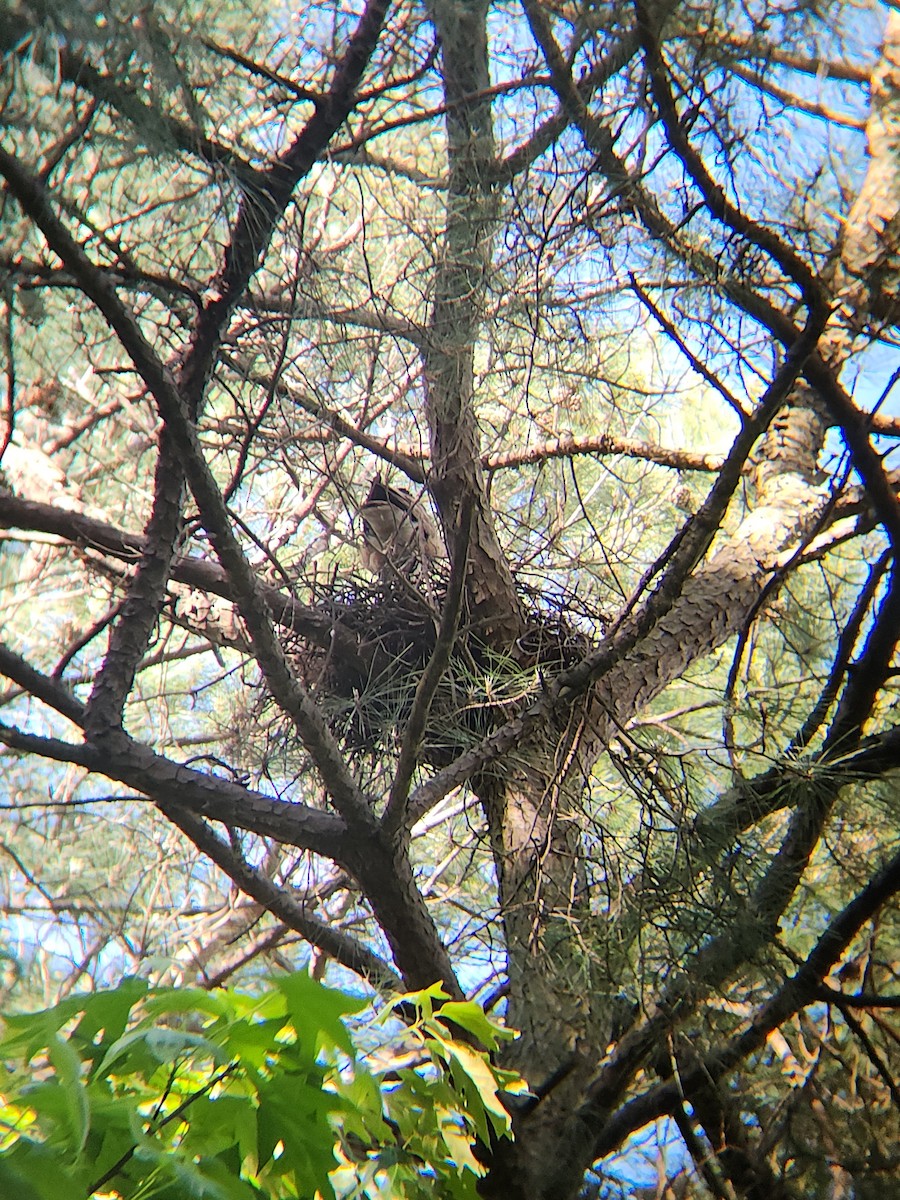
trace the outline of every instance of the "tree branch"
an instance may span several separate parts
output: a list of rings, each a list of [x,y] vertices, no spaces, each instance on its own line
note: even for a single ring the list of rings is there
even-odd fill
[[[287,927],[296,931],[312,946],[321,950],[379,990],[398,992],[402,990],[402,981],[380,957],[339,929],[308,912],[302,900],[297,899],[285,886],[275,883],[213,832],[202,818],[178,804],[160,804],[161,811],[247,895],[251,897],[276,917]]]
[[[829,308],[829,299],[819,278],[799,255],[770,229],[749,217],[729,201],[723,188],[713,180],[702,157],[693,147],[679,119],[660,48],[655,20],[644,0],[634,0],[638,35],[645,57],[653,96],[670,144],[689,177],[695,182],[710,213],[723,224],[765,251],[798,286],[810,313]]]
[[[520,450],[512,450],[482,455],[482,464],[488,473],[538,464],[560,458],[570,459],[581,455],[604,457],[620,455],[654,463],[680,471],[718,472],[725,462],[722,456],[662,446],[652,442],[619,437],[610,433],[585,437],[563,436]]]
[[[209,166],[226,170],[239,184],[249,186],[262,178],[262,174],[234,150],[206,135],[195,125],[163,113],[142,99],[137,89],[123,85],[117,77],[104,73],[67,44],[34,39],[28,45],[29,52],[49,50],[48,60],[45,64],[51,74],[59,73],[63,79],[84,91],[122,115],[143,133],[152,130],[151,142],[169,139],[173,149],[199,159]],[[6,54],[22,52],[23,46],[21,18],[8,13],[0,16],[0,49]]]
[[[688,1079],[659,1085],[623,1105],[615,1114],[593,1126],[590,1109],[582,1109],[581,1118],[586,1122],[585,1135],[590,1138],[592,1160],[603,1157],[621,1145],[629,1135],[657,1118],[671,1113],[680,1101],[683,1087],[691,1083],[694,1072],[713,1079],[721,1078],[764,1044],[770,1033],[808,1004],[820,998],[822,981],[845,952],[859,931],[900,889],[900,856],[899,852],[880,868],[865,887],[832,920],[799,970],[779,988],[771,999],[761,1007],[745,1031],[689,1069]]]
[[[246,625],[258,660],[275,699],[292,718],[337,807],[349,819],[374,826],[373,810],[347,769],[343,757],[315,704],[295,680],[274,631],[254,574],[232,530],[229,514],[200,446],[196,428],[172,376],[146,340],[133,314],[123,306],[105,276],[97,270],[51,210],[46,193],[6,150],[0,147],[0,168],[23,207],[41,229],[54,251],[60,256],[111,325],[154,396],[183,470],[187,477],[216,553],[234,588],[235,601]],[[209,354],[216,327],[215,319],[204,326],[205,342],[195,341],[190,373],[203,372],[204,351]],[[226,270],[230,288],[238,285],[237,268],[233,259]],[[237,256],[249,268],[245,245]],[[227,288],[218,304],[223,304],[230,294]],[[259,230],[254,230],[251,240],[255,243]]]
[[[741,477],[741,473],[755,443],[772,419],[789,393],[822,332],[828,314],[820,312],[809,316],[808,324],[790,351],[760,400],[754,415],[746,420],[705,501],[674,540],[665,573],[640,613],[576,666],[559,674],[518,714],[476,746],[458,756],[455,761],[418,787],[409,799],[412,821],[418,820],[445,795],[510,750],[562,708],[568,707],[613,669],[652,630],[673,607],[686,580],[709,547]]]
[[[410,712],[404,728],[387,805],[381,821],[389,838],[396,838],[406,824],[409,790],[436,691],[452,657],[463,603],[468,552],[472,521],[472,505],[466,500],[451,556],[451,573],[444,600],[434,648],[427,664],[419,679]]]
[[[132,787],[158,805],[175,804],[231,826],[235,826],[301,849],[306,849],[341,864],[345,850],[345,827],[339,817],[301,804],[281,800],[169,760],[122,734],[118,735],[116,748],[74,744],[62,740],[34,735],[7,724],[1,724],[0,740],[10,748],[59,762],[72,764]]]
[[[34,530],[56,535],[77,546],[130,563],[137,561],[146,543],[143,535],[125,532],[110,524],[74,511],[39,502],[24,500],[0,490],[0,528]],[[332,613],[324,613],[301,603],[292,596],[258,579],[257,586],[275,622],[287,629],[298,634],[334,655],[344,667],[363,678],[367,677],[369,666],[357,636],[342,626]],[[235,592],[224,569],[211,562],[193,557],[176,557],[172,563],[171,579],[235,602]]]

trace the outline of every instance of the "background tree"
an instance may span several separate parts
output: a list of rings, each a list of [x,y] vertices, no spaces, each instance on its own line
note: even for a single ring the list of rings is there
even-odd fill
[[[900,606],[894,552],[900,517],[889,453],[898,295],[900,32],[897,10],[851,5],[545,5],[436,0],[429,6],[241,7],[12,5],[2,11],[6,390],[4,647],[10,824],[10,961],[26,989],[92,981],[134,966],[218,982],[262,956],[336,964],[384,990],[442,984],[452,997],[474,994],[522,1033],[505,1060],[526,1075],[533,1097],[512,1103],[516,1142],[483,1148],[486,1195],[559,1198],[614,1186],[609,1160],[649,1124],[669,1117],[696,1169],[691,1186],[718,1196],[867,1194],[895,1169],[897,1041],[888,1023],[896,965],[895,647]],[[411,489],[410,515],[439,522],[446,554],[360,559],[358,511],[374,478]],[[661,1163],[685,1185],[684,1153]]]

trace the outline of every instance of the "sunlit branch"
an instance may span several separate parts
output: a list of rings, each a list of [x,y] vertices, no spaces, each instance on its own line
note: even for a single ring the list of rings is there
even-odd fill
[[[719,471],[724,463],[723,456],[660,446],[650,442],[624,438],[608,434],[589,437],[566,436],[536,445],[520,451],[516,450],[490,453],[483,456],[482,463],[486,471],[492,472],[538,464],[556,459],[569,459],[579,456],[595,456],[599,457],[620,456],[651,462],[680,471],[698,471],[708,473]]]
[[[335,148],[333,158],[335,162],[348,164],[380,171],[389,176],[409,180],[418,186],[437,192],[446,190],[446,180],[417,168],[414,164],[399,160],[383,154],[374,154],[364,146],[358,149],[350,149],[349,145],[342,148]]]
[[[319,402],[311,391],[296,387],[279,378],[274,384],[275,395],[279,395],[320,421],[337,435],[371,452],[384,461],[404,472],[410,480],[420,484],[425,483],[425,474],[421,459],[399,450],[392,449],[381,440],[360,429],[323,403]],[[273,381],[270,376],[244,370],[237,361],[230,356],[223,356],[223,360],[249,382],[263,388],[273,388]]]
[[[345,308],[330,306],[309,297],[300,297],[289,308],[280,297],[268,294],[252,299],[250,310],[254,316],[276,314],[282,314],[291,321],[306,320],[320,320],[339,327],[357,328],[390,335],[420,348],[425,335],[422,329],[410,322],[387,313],[360,306]]]
[[[720,470],[724,460],[722,456],[657,445],[651,442],[605,434],[587,437],[565,436],[532,446],[527,449],[485,453],[480,460],[487,473],[580,456],[624,456],[652,462],[678,470],[710,473]],[[279,380],[276,391],[333,430],[337,436],[345,438],[402,471],[412,481],[422,485],[426,480],[427,451],[414,451],[408,447],[393,448],[357,427],[316,399],[312,393]],[[270,376],[244,370],[233,357],[225,355],[222,360],[248,381],[262,388],[268,388],[273,383]]]
[[[429,488],[439,511],[445,534],[452,542],[471,504],[473,535],[469,544],[467,599],[469,612],[485,641],[501,643],[522,632],[522,613],[509,562],[501,546],[480,461],[480,436],[474,390],[475,351],[484,309],[492,249],[498,226],[499,202],[489,178],[496,162],[492,105],[486,92],[490,85],[489,39],[486,24],[487,4],[480,2],[458,10],[450,0],[440,0],[432,15],[441,44],[448,172],[448,187],[423,360],[425,379],[425,413],[429,432],[432,469]]]
[[[825,820],[843,784],[859,775],[863,756],[855,757],[861,745],[860,733],[891,670],[894,649],[900,636],[900,586],[895,563],[889,586],[846,687],[815,763],[795,771],[794,785],[784,790],[785,772],[790,777],[791,765],[768,773],[759,781],[751,781],[745,794],[730,797],[697,818],[697,828],[702,837],[706,830],[719,845],[727,844],[720,840],[735,818],[759,820],[766,810],[759,807],[760,783],[775,790],[776,807],[793,806],[794,811],[784,842],[756,893],[761,910],[771,907],[776,913],[782,911],[785,893],[790,896],[815,844]],[[877,748],[882,754],[889,743],[885,735]]]
[[[42,156],[44,160],[40,173],[41,182],[46,183],[70,150],[75,147],[88,130],[99,108],[99,102],[93,99],[85,105],[85,110]]]
[[[656,103],[670,143],[690,176],[698,187],[710,211],[721,221],[765,250],[800,287],[811,314],[827,314],[830,302],[824,287],[798,255],[773,232],[742,213],[727,198],[723,190],[710,176],[701,157],[693,147],[679,121],[653,26],[641,0],[636,0],[640,29]],[[803,369],[808,381],[827,406],[831,415],[841,426],[855,465],[865,482],[887,532],[896,545],[900,538],[900,504],[886,477],[880,457],[871,446],[866,419],[836,380],[832,371],[818,354],[810,354]],[[784,341],[784,318],[773,313],[773,323],[766,322],[775,334]],[[747,308],[748,312],[763,315],[762,310]]]
[[[870,74],[866,69],[846,60],[830,59],[802,54],[782,47],[769,40],[724,29],[700,25],[696,28],[682,31],[680,36],[695,42],[706,42],[711,36],[718,43],[740,50],[751,61],[773,63],[819,79],[827,79],[864,85],[869,82]]]
[[[704,502],[673,542],[665,570],[657,587],[638,614],[575,667],[559,674],[521,713],[416,789],[410,799],[410,811],[414,822],[446,794],[513,747],[558,709],[570,705],[607,674],[674,605],[688,576],[709,548],[741,477],[745,465],[754,446],[790,392],[822,332],[827,313],[810,314],[809,324],[787,355],[759,403],[753,417],[747,419]]]
[[[695,1132],[693,1123],[696,1118],[696,1110],[689,1115],[687,1109],[689,1097],[685,1097],[673,1108],[672,1117],[697,1170],[714,1200],[730,1200],[730,1192],[714,1167],[710,1151],[706,1143],[702,1142]]]

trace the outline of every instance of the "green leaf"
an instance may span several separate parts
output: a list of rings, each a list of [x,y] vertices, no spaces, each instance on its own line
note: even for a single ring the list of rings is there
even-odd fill
[[[441,1002],[449,1000],[449,996],[440,983],[435,983],[427,988],[417,992],[401,994],[393,998],[390,1004],[381,1011],[380,1015],[381,1019],[394,1019],[396,1012],[399,1005],[414,1005],[419,1012],[421,1020],[427,1020],[433,1016],[436,1007],[441,1007]]]
[[[142,1008],[148,1018],[157,1018],[174,1014],[193,1014],[206,1013],[214,1017],[227,1017],[233,1014],[228,992],[212,992],[197,988],[166,988],[155,990],[149,994]]]
[[[278,979],[275,984],[287,1001],[288,1012],[299,1040],[308,1043],[311,1034],[313,1044],[325,1044],[337,1047],[352,1056],[354,1051],[349,1033],[341,1018],[357,1012],[366,1007],[367,1001],[326,987],[302,971]]]
[[[483,1055],[477,1053],[464,1044],[457,1042],[449,1042],[445,1045],[452,1059],[474,1086],[479,1098],[485,1109],[500,1121],[502,1128],[509,1128],[509,1115],[499,1098],[497,1080],[495,1074]]]
[[[155,1065],[172,1063],[188,1057],[210,1059],[220,1065],[226,1062],[227,1058],[221,1048],[204,1036],[186,1031],[167,1028],[151,1027],[139,1029],[124,1035],[111,1045],[97,1070],[98,1075],[108,1075],[115,1064],[119,1073],[144,1072],[151,1070]]]
[[[88,1047],[86,1054],[92,1061],[98,1058],[102,1048],[109,1045],[122,1035],[127,1026],[133,1009],[148,993],[148,985],[145,980],[133,977],[127,977],[113,989],[96,992],[83,1000],[83,1014],[77,1026],[77,1035]],[[96,1044],[96,1053],[90,1055],[89,1048]],[[97,1045],[98,1037],[102,1032],[102,1041]]]
[[[47,1049],[49,1042],[58,1030],[82,1010],[83,1004],[76,1003],[73,997],[54,1008],[44,1010],[31,1014],[15,1014],[4,1017],[5,1027],[3,1036],[0,1040],[0,1049],[7,1053],[21,1053],[27,1060],[40,1051]]]
[[[41,1196],[24,1174],[14,1168],[11,1161],[12,1155],[0,1156],[0,1195],[18,1200],[42,1200]]]
[[[439,987],[415,995],[422,1018],[400,1034],[423,1048],[434,1064],[392,1072],[390,1084],[381,1084],[359,1059],[343,1018],[365,1006],[361,999],[329,990],[304,975],[295,975],[256,996],[223,992],[211,1004],[205,993],[161,991],[149,996],[144,986],[130,979],[107,997],[90,996],[16,1021],[3,1046],[9,1067],[4,1115],[7,1126],[28,1134],[0,1149],[0,1196],[24,1200],[72,1200],[121,1162],[108,1188],[128,1200],[283,1200],[335,1196],[335,1179],[342,1197],[422,1200],[435,1194],[460,1200],[474,1196],[474,1180],[480,1170],[472,1152],[474,1132],[505,1131],[509,1123],[497,1092],[508,1076],[491,1068],[485,1056],[448,1035],[457,1015],[480,1026],[467,1004],[443,1012]],[[224,1062],[230,1064],[227,1076],[208,1087]],[[44,1075],[34,1083],[34,1055],[47,1055],[37,1059]],[[80,1015],[71,1036],[61,1031]],[[359,1150],[345,1157],[342,1146]]]
[[[208,1036],[220,1046],[227,1059],[239,1059],[245,1068],[260,1070],[275,1056],[281,1057],[288,1048],[280,1034],[284,1027],[284,1006],[282,998],[278,996],[282,1009],[282,1015],[279,1019],[253,1021],[241,1019],[220,1028],[208,1030]]]
[[[90,1107],[85,1086],[82,1079],[82,1062],[68,1040],[54,1034],[49,1043],[48,1050],[49,1057],[58,1077],[66,1102],[66,1108],[72,1133],[73,1148],[75,1155],[79,1155],[83,1149],[86,1141],[90,1123]]]
[[[0,1194],[7,1200],[70,1200],[84,1193],[84,1188],[79,1187],[79,1180],[60,1154],[49,1147],[23,1137],[9,1150],[0,1155]]]
[[[457,1113],[440,1109],[437,1112],[440,1130],[450,1158],[458,1171],[468,1170],[477,1176],[484,1175],[484,1170],[474,1157],[472,1150],[472,1139],[464,1129]]]
[[[477,1038],[483,1047],[488,1050],[495,1049],[500,1040],[514,1039],[516,1035],[513,1031],[491,1021],[484,1012],[480,1005],[473,1001],[449,1001],[442,1005],[436,1015],[437,1019],[445,1024],[455,1025],[467,1031]]]

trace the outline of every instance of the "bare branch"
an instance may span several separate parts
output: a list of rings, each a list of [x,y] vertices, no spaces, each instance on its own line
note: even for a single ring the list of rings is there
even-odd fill
[[[451,554],[451,574],[445,597],[433,653],[419,679],[410,712],[404,730],[387,805],[382,820],[385,831],[392,838],[398,836],[406,818],[410,785],[437,688],[450,663],[455,644],[463,602],[472,516],[471,507],[466,505]]]
[[[71,510],[33,501],[24,500],[0,491],[0,528],[37,530],[58,536],[80,547],[130,563],[137,561],[146,544],[143,535],[127,533],[110,524]],[[302,603],[293,596],[257,579],[257,586],[274,621],[333,653],[348,670],[365,677],[369,669],[357,636],[341,626],[332,613],[326,614]],[[174,558],[170,575],[173,580],[235,602],[236,594],[225,571],[214,563],[193,557]]]
[[[568,435],[521,450],[513,450],[484,455],[482,461],[485,470],[491,472],[531,465],[562,458],[568,459],[583,455],[603,457],[618,455],[656,463],[680,471],[714,472],[720,470],[724,461],[722,456],[657,445],[651,442],[622,438],[608,433],[590,437],[575,437]]]
[[[161,809],[203,853],[207,855],[245,894],[251,897],[280,920],[288,928],[300,933],[310,945],[320,950],[379,990],[398,992],[402,990],[401,980],[382,959],[347,934],[308,911],[303,902],[251,864],[211,830],[203,819],[181,806],[160,804]]]

